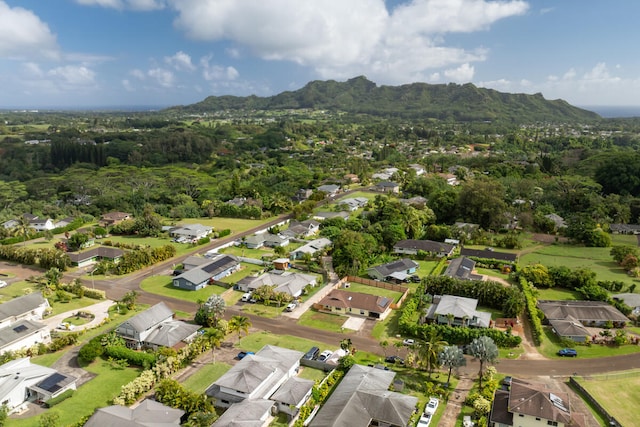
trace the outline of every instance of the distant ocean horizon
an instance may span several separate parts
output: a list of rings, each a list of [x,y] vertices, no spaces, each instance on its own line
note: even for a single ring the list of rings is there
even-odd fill
[[[581,108],[594,112],[598,114],[604,118],[619,118],[640,117],[640,106],[578,106]]]

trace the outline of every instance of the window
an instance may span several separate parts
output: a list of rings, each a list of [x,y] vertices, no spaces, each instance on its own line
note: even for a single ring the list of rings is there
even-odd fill
[[[519,417],[524,417],[524,414],[519,414],[518,413]]]
[[[554,426],[558,426],[558,422],[554,421],[549,421],[551,420],[547,421],[547,425]]]
[[[536,421],[540,421],[541,419],[538,417],[536,417]]]

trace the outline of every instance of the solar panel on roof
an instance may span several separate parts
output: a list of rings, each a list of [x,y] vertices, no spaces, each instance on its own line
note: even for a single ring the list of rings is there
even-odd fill
[[[27,326],[23,325],[19,325],[13,328],[13,330],[17,333],[23,332],[24,331],[28,329]]]
[[[51,393],[54,393],[62,388],[60,382],[66,379],[66,376],[59,373],[54,373],[42,381],[38,384],[36,386]]]
[[[227,264],[230,260],[226,257],[222,257],[222,258],[204,266],[200,268],[208,273],[211,273],[223,266]]]

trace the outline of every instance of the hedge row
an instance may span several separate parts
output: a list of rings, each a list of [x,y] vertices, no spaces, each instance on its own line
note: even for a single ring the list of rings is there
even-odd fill
[[[534,344],[537,346],[541,345],[543,334],[543,330],[539,314],[539,310],[537,307],[537,300],[534,294],[534,288],[527,280],[521,277],[519,280],[519,284],[526,301],[526,310],[532,329],[531,328]]]
[[[156,355],[151,353],[139,352],[125,347],[117,346],[107,346],[104,350],[104,354],[115,359],[120,359],[127,360],[130,365],[145,367],[152,367],[156,362]]]
[[[58,396],[52,398],[45,402],[45,407],[50,408],[56,405],[69,398],[74,394],[75,390],[67,390]]]

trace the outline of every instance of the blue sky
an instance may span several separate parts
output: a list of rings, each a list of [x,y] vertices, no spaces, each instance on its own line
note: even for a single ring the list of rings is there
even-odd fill
[[[640,106],[640,59],[634,45],[640,38],[640,2],[636,0],[529,0],[161,0],[0,0],[0,108],[62,108],[128,106],[165,106],[195,103],[211,95],[267,96],[302,87],[311,80],[340,80],[362,75],[379,84],[396,85],[415,82],[440,83],[469,83],[506,92],[541,93],[548,99],[562,98],[578,106]]]

